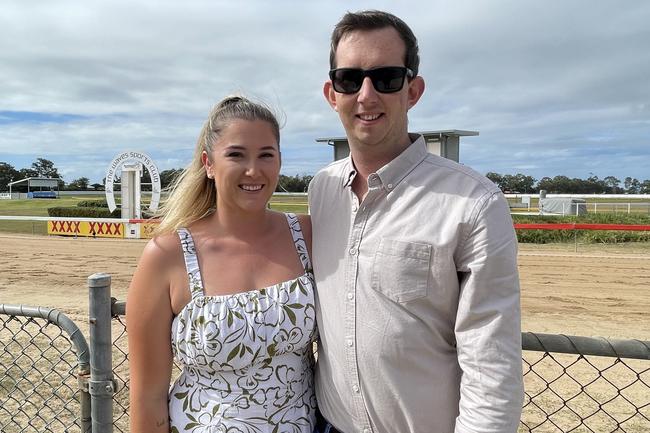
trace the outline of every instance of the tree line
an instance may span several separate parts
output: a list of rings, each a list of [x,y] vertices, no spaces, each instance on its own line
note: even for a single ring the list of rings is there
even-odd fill
[[[562,175],[552,177],[544,177],[538,181],[534,178],[520,173],[503,175],[495,172],[490,172],[485,175],[492,181],[505,193],[538,193],[541,189],[549,193],[570,194],[650,194],[650,179],[641,181],[632,177],[626,177],[623,181],[611,175],[601,179],[593,174],[586,179],[572,178]]]
[[[91,183],[87,177],[80,177],[69,182],[65,182],[52,161],[44,158],[37,158],[29,168],[17,169],[9,163],[0,161],[0,192],[9,190],[9,183],[31,177],[42,177],[60,179],[58,186],[59,190],[84,191],[104,191],[105,178],[99,183]],[[281,175],[276,192],[306,192],[312,176],[308,175],[301,175],[291,176]],[[162,189],[168,188],[183,171],[182,167],[160,171],[160,180]],[[151,190],[151,182],[150,173],[145,170],[141,179],[143,191]],[[27,191],[26,182],[12,186],[12,191],[19,192]],[[116,185],[115,190],[120,191],[120,186]],[[120,179],[116,178],[118,184]]]
[[[571,178],[561,175],[553,177],[544,177],[538,180],[525,174],[501,174],[493,172],[489,172],[485,175],[498,186],[504,193],[536,193],[543,189],[550,193],[597,194],[605,193],[610,194],[650,194],[650,178],[642,181],[632,177],[626,177],[623,181],[613,176],[608,176],[602,179],[592,174],[587,179]],[[37,158],[29,168],[15,169],[11,164],[0,161],[0,191],[7,191],[10,182],[30,177],[44,177],[60,179],[59,190],[67,190],[82,191],[87,190],[104,191],[104,183],[91,183],[87,177],[81,177],[68,182],[63,180],[53,162],[43,158]],[[289,176],[281,174],[276,192],[306,192],[312,175],[301,175]],[[164,189],[170,186],[183,171],[181,167],[160,172],[161,187]],[[150,174],[145,170],[141,179],[143,191],[150,190]],[[12,189],[16,191],[26,191],[26,184],[21,184]],[[114,189],[119,190],[119,185]]]

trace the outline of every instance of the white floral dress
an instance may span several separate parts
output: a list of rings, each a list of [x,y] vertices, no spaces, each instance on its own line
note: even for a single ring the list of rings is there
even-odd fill
[[[169,413],[172,432],[215,433],[257,433],[312,432],[315,422],[316,402],[313,387],[313,367],[312,344],[316,336],[314,301],[314,283],[310,260],[297,217],[292,214],[286,214],[298,255],[306,271],[300,277],[261,289],[223,296],[205,296],[193,240],[188,230],[178,229],[189,277],[192,299],[173,320],[171,337],[174,356],[183,371],[169,390]]]

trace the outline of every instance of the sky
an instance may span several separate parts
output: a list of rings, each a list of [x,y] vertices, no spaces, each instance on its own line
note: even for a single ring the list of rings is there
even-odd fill
[[[39,157],[53,161],[66,183],[83,176],[100,183],[112,159],[123,151],[141,151],[152,158],[160,171],[189,164],[198,134],[212,105],[228,94],[239,93],[271,105],[281,118],[282,174],[312,174],[333,160],[333,147],[314,140],[345,135],[337,115],[327,104],[321,91],[329,68],[329,38],[333,27],[347,10],[382,9],[396,14],[409,24],[420,41],[421,73],[427,86],[424,95],[409,113],[409,129],[414,132],[453,129],[480,131],[478,136],[461,138],[460,161],[481,173],[526,174],[538,179],[560,175],[585,179],[589,176],[650,179],[650,2],[645,0],[598,0],[541,1],[523,0],[457,1],[419,0],[404,2],[382,1],[314,1],[124,0],[72,1],[3,0],[0,12],[0,161],[12,164],[16,169],[27,168]]]

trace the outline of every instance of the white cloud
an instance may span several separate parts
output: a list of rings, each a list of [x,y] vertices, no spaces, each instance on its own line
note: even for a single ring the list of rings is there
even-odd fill
[[[163,169],[184,166],[190,158],[196,136],[211,105],[227,94],[240,91],[268,102],[287,117],[282,133],[284,170],[287,174],[313,172],[331,160],[331,148],[313,141],[318,137],[344,134],[338,119],[323,100],[321,89],[328,69],[329,37],[333,25],[349,9],[377,8],[392,11],[409,23],[420,40],[422,73],[428,89],[409,117],[412,130],[479,129],[480,136],[462,140],[461,161],[481,171],[513,172],[520,170],[537,177],[558,174],[585,178],[590,171],[602,176],[650,178],[643,160],[648,160],[650,129],[650,50],[646,49],[650,34],[650,4],[642,0],[621,3],[610,0],[551,3],[505,0],[487,2],[418,0],[397,5],[389,1],[335,2],[250,1],[242,2],[191,0],[185,2],[105,0],[82,3],[70,0],[43,2],[4,0],[0,27],[0,161],[20,163],[40,156],[53,160],[68,180],[85,175],[98,182],[111,158],[124,149],[139,149],[152,155]],[[8,122],[1,112],[64,113],[81,116],[64,122]]]

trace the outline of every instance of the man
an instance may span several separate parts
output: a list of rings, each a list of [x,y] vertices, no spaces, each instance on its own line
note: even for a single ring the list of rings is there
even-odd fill
[[[404,22],[391,14],[375,11],[346,14],[333,31],[330,58],[330,80],[324,84],[324,96],[339,116],[350,144],[350,156],[327,166],[315,176],[310,187],[310,212],[312,217],[314,269],[318,288],[317,319],[321,336],[315,388],[326,431],[352,433],[433,433],[516,432],[523,398],[520,323],[520,304],[516,257],[516,239],[506,202],[497,187],[485,177],[452,161],[427,153],[424,138],[407,132],[407,114],[424,92],[425,84],[418,74],[419,58],[416,38]]]

